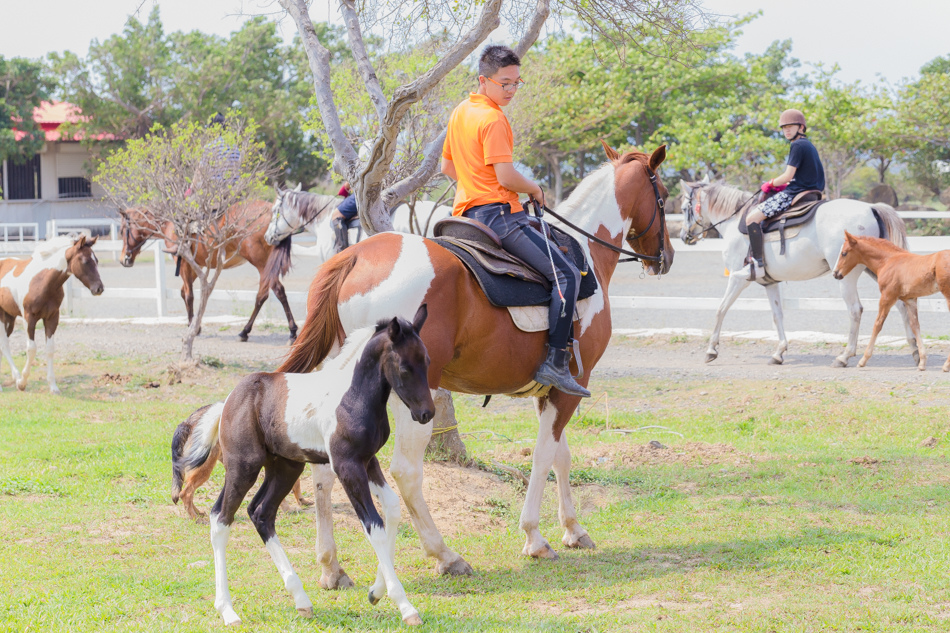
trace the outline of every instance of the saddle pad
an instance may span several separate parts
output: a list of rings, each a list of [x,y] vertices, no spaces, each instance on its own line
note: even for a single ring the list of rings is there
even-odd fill
[[[777,231],[763,234],[764,242],[777,242],[781,241],[782,237],[781,233]],[[786,240],[796,237],[804,227],[801,225],[785,229],[785,236]]]
[[[486,248],[484,244],[470,242],[453,238],[442,237],[431,240],[453,253],[466,267],[472,273],[491,304],[497,307],[530,306],[547,306],[550,300],[551,292],[549,286],[520,277],[527,277],[529,270],[533,277],[539,274],[520,262],[527,270],[522,271],[508,268],[509,261],[498,260],[498,266],[491,266],[497,270],[505,270],[502,274],[491,272],[474,253],[484,254]],[[592,271],[581,277],[578,299],[586,298],[592,296],[598,287],[596,279]],[[579,266],[581,270],[591,270],[586,261],[582,259]],[[571,248],[571,254],[579,253],[583,259],[583,253],[578,244],[576,251]],[[507,259],[512,257],[506,252]]]
[[[516,327],[525,332],[539,332],[548,330],[548,307],[546,306],[520,306],[522,307],[509,306],[508,310]],[[586,298],[577,302],[575,310],[575,320],[582,320],[590,309],[591,305],[590,298]]]

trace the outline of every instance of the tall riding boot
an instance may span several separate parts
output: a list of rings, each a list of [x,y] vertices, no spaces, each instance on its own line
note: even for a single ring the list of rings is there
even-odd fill
[[[344,217],[339,217],[332,220],[331,225],[336,237],[335,245],[338,253],[346,249],[349,245],[347,221]]]
[[[764,241],[761,224],[757,222],[749,224],[747,227],[751,250],[751,256],[749,281],[755,281],[757,274],[761,275],[765,273],[764,257],[763,253],[764,249]]]
[[[566,394],[584,397],[590,397],[590,392],[575,381],[569,370],[569,351],[565,348],[559,349],[553,348],[549,345],[546,359],[538,370],[534,378],[539,384],[551,386]]]

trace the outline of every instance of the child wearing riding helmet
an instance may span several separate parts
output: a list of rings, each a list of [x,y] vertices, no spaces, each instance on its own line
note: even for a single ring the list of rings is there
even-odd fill
[[[825,186],[824,170],[817,149],[806,136],[807,128],[805,115],[797,109],[788,109],[781,114],[779,124],[785,138],[791,142],[785,170],[782,174],[768,181],[761,186],[761,191],[766,194],[775,193],[748,214],[746,220],[752,253],[748,263],[738,274],[745,274],[751,282],[765,271],[763,256],[763,237],[760,223],[788,210],[797,194],[807,191],[822,191]]]

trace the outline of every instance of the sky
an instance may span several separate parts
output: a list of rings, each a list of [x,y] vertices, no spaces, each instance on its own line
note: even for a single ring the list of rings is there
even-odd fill
[[[843,81],[876,82],[880,76],[894,84],[905,78],[914,78],[923,64],[937,56],[950,54],[946,30],[950,22],[950,0],[901,0],[898,6],[878,0],[699,0],[709,13],[733,17],[762,10],[762,16],[746,26],[736,46],[736,53],[761,53],[774,39],[793,39],[792,54],[804,63],[839,64]],[[130,14],[145,20],[154,4],[158,3],[166,32],[199,30],[224,36],[239,28],[248,15],[277,15],[281,10],[276,0],[65,0],[34,0],[30,3],[2,0],[0,56],[39,58],[50,52],[69,50],[84,56],[92,39],[103,40],[121,31]],[[314,20],[323,20],[335,13],[336,0],[313,0],[311,14]],[[281,22],[281,30],[288,39],[296,32],[292,20],[285,17]],[[504,35],[497,34],[495,40],[503,42]]]

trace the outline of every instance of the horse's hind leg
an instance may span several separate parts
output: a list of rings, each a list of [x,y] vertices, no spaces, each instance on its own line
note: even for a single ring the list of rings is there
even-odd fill
[[[37,320],[32,314],[27,317],[27,357],[22,371],[16,383],[17,389],[21,391],[25,391],[32,363],[34,362],[37,348],[35,340],[35,332]]]
[[[336,476],[329,464],[311,464],[315,501],[315,514],[317,529],[316,551],[317,559],[322,569],[319,585],[325,589],[343,589],[356,586],[339,564],[337,556],[333,530],[331,495],[332,488],[336,480]]]
[[[247,323],[237,337],[243,342],[246,342],[250,332],[261,308],[266,301],[270,291],[266,284],[265,280],[261,278],[254,308]]]
[[[302,616],[310,617],[313,613],[312,604],[277,537],[275,529],[276,516],[280,503],[288,494],[304,469],[304,464],[275,456],[265,468],[265,476],[264,481],[248,507],[248,513],[264,543],[287,589],[293,597],[297,610]]]
[[[770,364],[782,364],[784,361],[784,354],[788,348],[787,337],[784,328],[784,324],[781,295],[779,284],[771,284],[766,287],[769,302],[773,317],[773,323],[775,326],[778,338],[778,342],[776,350],[770,360]]]
[[[594,549],[595,544],[586,530],[578,521],[573,501],[569,478],[571,463],[571,456],[567,441],[566,432],[562,432],[555,454],[553,465],[557,483],[559,503],[558,515],[560,524],[565,530],[562,540],[563,545],[571,548]]]
[[[182,261],[180,272],[182,283],[181,296],[185,305],[189,325],[192,323],[194,315],[194,283],[196,275],[189,265]],[[199,328],[197,334],[200,335],[201,329]]]
[[[839,282],[839,287],[849,313],[850,325],[847,347],[844,352],[833,361],[832,367],[847,367],[849,360],[856,355],[857,346],[860,324],[863,312],[863,308],[858,294],[857,285],[861,270],[854,270]]]
[[[235,513],[246,495],[255,482],[260,471],[262,464],[249,461],[242,461],[235,464],[226,472],[224,485],[214,506],[210,518],[210,534],[214,557],[216,594],[214,604],[215,608],[223,618],[227,625],[240,624],[240,619],[234,610],[228,584],[225,553]]]
[[[352,505],[377,556],[379,574],[383,576],[388,595],[396,604],[405,623],[411,625],[423,624],[418,612],[409,601],[394,569],[391,548],[388,537],[389,526],[385,525],[374,505],[371,496],[370,482],[366,467],[355,458],[342,455],[338,457],[334,454],[333,467]],[[375,584],[367,596],[371,604],[376,604],[382,596],[374,592],[377,588]],[[376,470],[381,475],[377,462]],[[381,485],[378,490],[383,493]]]
[[[0,327],[0,352],[11,368],[12,376],[15,385],[19,381],[20,374],[17,368],[10,348],[9,337],[12,332],[16,318],[3,312],[0,312],[0,318],[2,318],[2,327]]]
[[[51,393],[60,396],[61,392],[56,383],[53,366],[55,354],[55,348],[54,335],[58,325],[59,316],[58,311],[48,318],[44,319],[44,327],[46,339],[45,352],[47,363],[47,381]]]
[[[918,338],[911,324],[912,320],[919,323],[917,298],[899,301],[897,304],[905,329],[906,339],[911,349],[912,356],[915,363],[919,365],[920,361],[920,347],[918,344]]]
[[[751,282],[744,276],[737,274],[737,271],[733,271],[729,278],[726,292],[717,310],[716,321],[715,325],[711,334],[705,360],[708,363],[714,360],[718,357],[718,348],[721,330],[725,316],[731,306],[741,293]]]
[[[432,518],[422,494],[423,462],[426,447],[431,437],[433,422],[421,424],[413,420],[409,410],[394,394],[389,401],[393,414],[395,430],[394,452],[390,467],[390,471],[399,488],[426,554],[437,559],[437,573],[453,575],[470,575],[473,569],[461,556],[447,547]],[[433,398],[440,397],[433,391]]]
[[[920,331],[920,326],[918,317],[918,313],[916,309],[916,300],[913,300],[915,304],[913,310],[908,310],[907,315],[908,326],[911,330],[917,353],[917,366],[920,371],[926,370],[927,357]]]
[[[285,289],[282,283],[278,281],[273,285],[273,291],[283,308],[288,322],[289,334],[289,344],[296,342],[298,327],[292,313],[286,293]]]
[[[207,459],[202,465],[186,474],[179,497],[190,518],[194,520],[198,520],[205,515],[195,507],[193,499],[196,490],[206,483],[210,478],[213,471],[220,456],[220,443],[215,443],[211,450]]]

